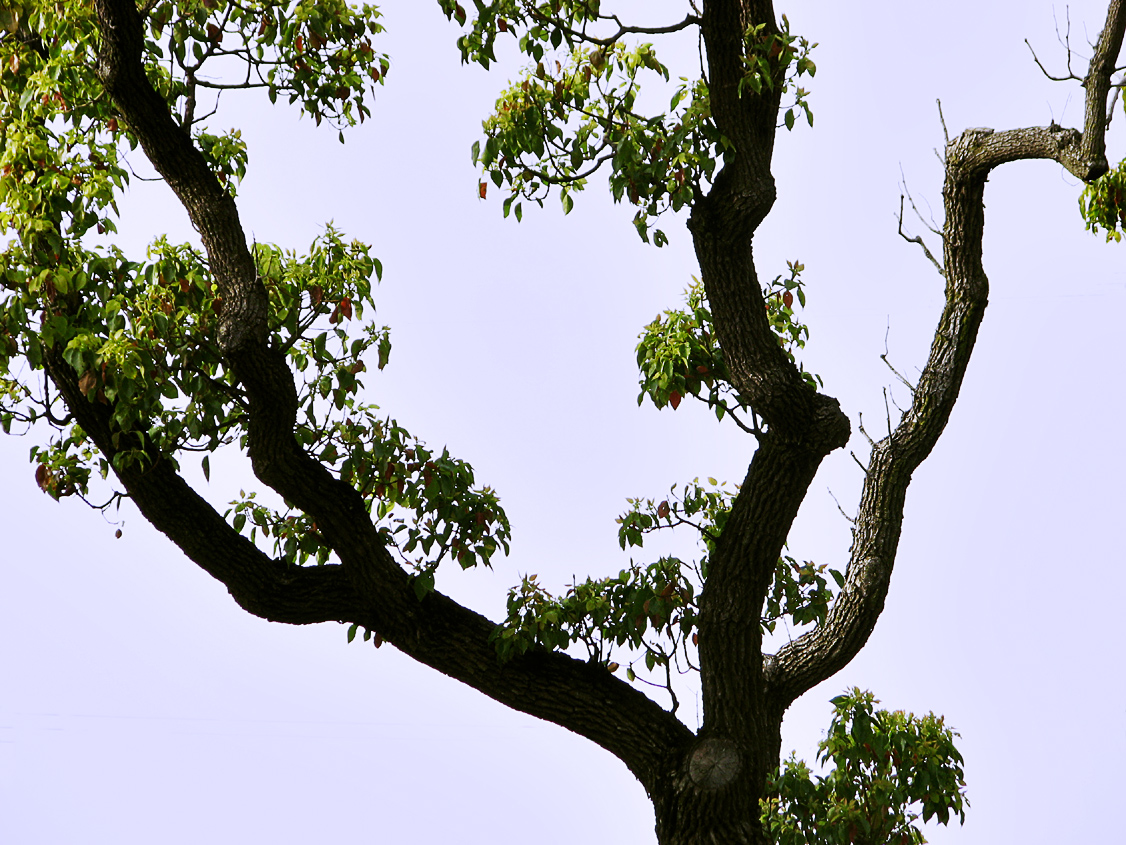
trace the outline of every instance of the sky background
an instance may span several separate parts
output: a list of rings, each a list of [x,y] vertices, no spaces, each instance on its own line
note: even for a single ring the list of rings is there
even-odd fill
[[[375,841],[390,843],[654,843],[652,813],[643,789],[614,757],[567,731],[510,711],[389,649],[345,642],[345,626],[283,627],[254,618],[127,507],[122,531],[76,501],[55,502],[38,491],[27,455],[36,435],[0,439],[7,552],[0,570],[0,841],[14,845]],[[393,3],[384,8],[392,70],[367,123],[341,144],[292,112],[230,98],[214,127],[240,126],[250,145],[250,168],[240,202],[245,229],[257,239],[303,250],[328,221],[370,244],[385,266],[376,319],[393,327],[391,366],[367,379],[367,396],[418,436],[473,463],[479,481],[497,488],[515,530],[511,556],[489,571],[439,574],[439,587],[497,619],[508,587],[533,571],[550,587],[622,568],[614,521],[628,496],[656,496],[695,476],[742,479],[754,441],[687,401],[675,412],[638,406],[634,348],[639,330],[664,308],[677,306],[696,266],[682,218],[664,221],[669,247],[645,247],[596,180],[570,216],[526,207],[523,224],[501,218],[499,199],[479,202],[469,148],[513,64],[489,72],[459,65],[454,31],[433,3]],[[965,827],[926,829],[932,843],[1111,841],[1118,835],[1122,757],[1126,752],[1126,673],[1123,664],[1123,366],[1126,287],[1122,247],[1083,232],[1076,181],[1055,164],[1026,161],[995,171],[987,191],[985,258],[991,301],[958,406],[937,449],[915,475],[887,607],[867,647],[850,666],[794,704],[784,724],[783,749],[812,761],[835,694],[854,685],[873,690],[886,708],[941,713],[960,734],[971,805]],[[818,42],[811,101],[817,125],[779,133],[775,162],[779,201],[755,239],[760,275],[770,279],[795,258],[805,263],[811,340],[803,358],[854,420],[853,450],[864,457],[858,414],[875,437],[885,429],[884,388],[905,401],[880,353],[910,377],[922,364],[941,305],[942,281],[917,248],[895,233],[902,178],[923,210],[941,216],[941,126],[934,100],[941,97],[948,129],[1080,123],[1082,89],[1043,78],[1023,41],[1028,37],[1047,66],[1062,70],[1066,57],[1052,26],[1066,8],[1032,0],[926,4],[820,2],[778,4],[796,31]],[[853,513],[861,474],[846,449],[825,461],[790,537],[792,555],[843,567],[851,538],[832,496]],[[194,237],[165,187],[134,182],[120,241],[137,255],[156,233]],[[220,507],[252,479],[239,461],[216,461],[205,493]],[[1099,1],[1069,5],[1076,53],[1085,57],[1106,13]],[[680,3],[648,1],[642,23],[666,23],[684,16]],[[1126,154],[1120,112],[1109,140],[1112,159]],[[692,43],[657,52],[692,60]],[[696,705],[689,697],[679,715],[695,727]]]

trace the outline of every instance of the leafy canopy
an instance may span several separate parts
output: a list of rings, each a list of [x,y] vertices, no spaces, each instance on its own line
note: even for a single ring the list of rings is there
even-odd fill
[[[247,397],[225,362],[216,332],[224,304],[205,256],[194,246],[156,238],[143,256],[127,256],[111,239],[131,174],[124,157],[139,141],[104,93],[96,73],[98,31],[90,3],[26,1],[0,8],[0,226],[9,237],[0,257],[0,423],[6,432],[46,426],[53,436],[30,450],[37,483],[51,497],[95,498],[106,508],[125,496],[112,485],[112,472],[200,454],[205,477],[217,449],[247,449]],[[487,180],[477,186],[483,199],[490,183],[505,194],[501,210],[522,219],[524,199],[540,204],[555,190],[567,212],[594,172],[605,170],[614,200],[633,205],[636,232],[659,247],[668,241],[655,219],[690,206],[710,185],[720,161],[738,153],[713,123],[704,73],[675,81],[650,42],[631,43],[634,35],[683,29],[695,20],[653,31],[627,27],[593,0],[475,0],[473,17],[453,0],[439,2],[463,30],[458,42],[464,60],[491,66],[499,38],[509,39],[530,64],[502,93],[471,154]],[[365,374],[389,364],[389,330],[369,320],[382,267],[368,246],[329,226],[303,253],[266,243],[252,246],[258,276],[268,293],[270,338],[299,376],[297,438],[304,449],[361,494],[385,541],[412,570],[419,599],[432,590],[440,562],[487,566],[510,543],[510,525],[493,490],[478,485],[469,464],[419,441],[362,397]],[[241,133],[211,128],[223,95],[258,88],[341,130],[366,120],[375,86],[383,84],[391,63],[372,43],[384,33],[375,7],[336,0],[159,0],[146,6],[145,71],[226,192],[235,195],[251,161]],[[690,530],[700,540],[697,558],[632,562],[616,576],[577,581],[556,597],[529,574],[509,593],[507,618],[493,631],[499,661],[537,649],[581,648],[591,660],[668,691],[675,710],[674,674],[696,669],[698,601],[734,492],[711,479],[672,486],[666,498],[633,498],[618,521],[621,549],[641,549],[655,531]],[[779,842],[923,840],[914,819],[962,814],[960,759],[941,720],[873,710],[872,696],[854,691],[833,701],[838,713],[821,751],[837,768],[822,778],[794,760],[778,774],[762,812]],[[642,331],[639,344],[640,401],[675,410],[688,395],[752,433],[761,433],[754,409],[731,383],[701,283],[692,283],[683,309],[667,311]],[[779,114],[789,130],[801,114],[813,125],[807,92],[795,80],[816,73],[809,41],[791,33],[785,17],[780,33],[749,27],[742,91],[775,90],[793,99]],[[293,566],[325,565],[333,558],[314,521],[294,508],[264,504],[252,490],[231,503],[225,515],[233,527]],[[782,556],[760,620],[764,630],[821,625],[844,576],[835,569]],[[795,309],[806,304],[800,261],[762,289],[770,325],[792,362],[810,335]],[[111,452],[99,452],[40,374],[47,368],[71,374],[83,400],[104,407],[113,433]],[[667,109],[649,108],[640,87],[647,78],[671,85]],[[1105,211],[1093,220],[1110,229]]]

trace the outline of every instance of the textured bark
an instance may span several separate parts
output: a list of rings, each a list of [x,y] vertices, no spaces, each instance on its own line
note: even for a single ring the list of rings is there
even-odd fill
[[[850,428],[836,401],[807,389],[769,332],[753,260],[752,236],[774,201],[774,183],[769,171],[778,99],[730,96],[741,70],[733,29],[764,21],[773,26],[770,4],[732,0],[706,4],[702,29],[708,54],[714,118],[737,150],[717,178],[712,192],[694,207],[690,225],[718,335],[737,387],[768,424],[720,541],[702,600],[699,637],[704,719],[701,742],[714,744],[707,756],[723,758],[727,780],[704,789],[682,776],[667,808],[656,802],[661,842],[766,842],[756,814],[766,774],[778,764],[781,716],[795,698],[847,665],[867,641],[883,608],[900,538],[905,496],[914,471],[930,453],[948,421],[966,371],[988,299],[988,282],[981,264],[985,182],[992,168],[1017,159],[1042,158],[1056,160],[1083,181],[1107,172],[1104,138],[1106,100],[1125,21],[1118,0],[1113,2],[1087,78],[1086,122],[1083,133],[1055,126],[1008,131],[966,130],[946,151],[944,258],[946,301],[913,402],[893,433],[873,447],[858,512],[846,583],[825,624],[764,659],[758,621],[772,572],[797,509],[823,457],[847,441]]]
[[[1086,84],[1086,124],[1083,132],[1054,125],[997,132],[991,129],[968,129],[948,144],[945,154],[943,275],[946,281],[945,302],[926,365],[915,388],[912,403],[893,433],[874,445],[857,514],[846,583],[825,624],[783,648],[765,664],[772,697],[785,707],[808,689],[843,668],[865,644],[884,605],[900,536],[906,491],[915,469],[930,453],[948,421],[962,383],[988,299],[988,281],[982,265],[985,184],[992,169],[1008,162],[1033,158],[1054,160],[1083,181],[1091,180],[1109,171],[1105,155],[1106,101],[1113,69],[1121,48],[1126,19],[1120,1],[1113,0],[1091,64]]]
[[[489,638],[496,624],[436,592],[419,602],[406,574],[384,547],[357,490],[337,479],[301,449],[295,438],[296,388],[282,351],[268,344],[266,294],[257,276],[233,199],[224,190],[145,76],[141,60],[142,23],[133,0],[98,0],[96,6],[102,37],[98,74],[114,103],[137,136],[147,156],[186,209],[203,242],[223,303],[220,333],[222,351],[245,392],[249,408],[249,451],[257,477],[315,519],[322,534],[343,563],[310,569],[288,567],[256,550],[185,484],[166,461],[145,473],[123,470],[118,477],[143,514],[205,570],[225,583],[241,606],[264,618],[286,622],[349,621],[364,625],[407,654],[513,708],[559,724],[594,741],[619,757],[648,788],[669,765],[668,759],[692,740],[691,732],[672,715],[602,667],[558,654],[531,654],[500,666]],[[83,398],[64,361],[52,360],[51,373],[84,428],[110,458],[115,453],[104,412]]]
[[[710,564],[698,620],[703,722],[699,735],[605,668],[556,653],[533,653],[501,665],[488,638],[495,623],[435,592],[419,602],[405,573],[384,547],[359,494],[304,451],[294,437],[298,393],[283,352],[269,343],[267,303],[235,206],[143,72],[143,27],[134,0],[95,0],[102,37],[98,76],[153,164],[184,206],[202,239],[222,300],[220,347],[248,400],[250,460],[258,478],[311,517],[342,563],[312,568],[293,567],[269,557],[240,535],[154,451],[148,469],[122,467],[117,475],[142,513],[204,570],[224,583],[241,607],[266,619],[296,624],[335,621],[363,624],[412,657],[512,707],[564,726],[616,754],[640,780],[653,800],[661,845],[767,842],[758,809],[768,775],[779,763],[781,718],[792,700],[845,666],[865,644],[884,605],[900,535],[904,501],[914,471],[934,448],[957,398],[989,296],[981,261],[985,181],[994,167],[1021,158],[1055,159],[1082,180],[1107,172],[1104,137],[1106,100],[1126,24],[1119,0],[1113,0],[1087,79],[1084,131],[1054,126],[1007,131],[969,129],[946,147],[944,257],[945,305],[911,406],[892,433],[872,448],[845,585],[825,624],[769,656],[763,656],[760,620],[764,600],[789,529],[823,458],[849,441],[850,423],[836,400],[810,388],[780,348],[769,326],[754,261],[753,235],[776,199],[771,164],[781,90],[739,94],[747,27],[759,23],[776,32],[773,5],[765,0],[705,0],[699,22],[705,44],[713,117],[736,151],[725,160],[709,193],[695,203],[689,224],[716,329],[735,386],[767,424]],[[108,407],[86,400],[62,355],[48,353],[47,370],[80,425],[110,460],[116,452]]]

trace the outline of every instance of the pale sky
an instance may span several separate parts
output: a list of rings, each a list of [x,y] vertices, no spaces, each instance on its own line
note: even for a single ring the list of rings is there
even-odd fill
[[[56,503],[38,491],[27,455],[35,435],[0,439],[8,546],[0,590],[0,842],[15,845],[376,841],[380,843],[654,843],[652,811],[641,787],[615,758],[563,729],[514,713],[385,647],[345,643],[345,626],[287,627],[252,618],[127,506],[123,533],[75,500]],[[368,396],[418,436],[473,463],[479,480],[497,489],[514,527],[513,553],[490,572],[439,575],[439,587],[497,619],[508,587],[532,571],[551,587],[623,567],[614,521],[629,496],[657,496],[696,475],[741,480],[754,442],[688,401],[675,412],[638,406],[634,346],[641,327],[679,299],[696,268],[683,220],[663,221],[672,243],[661,251],[639,243],[626,208],[612,207],[597,179],[569,217],[526,207],[523,224],[501,218],[499,200],[478,201],[469,148],[512,65],[490,72],[459,66],[454,31],[433,2],[388,5],[381,48],[394,64],[369,122],[349,133],[347,146],[290,113],[231,99],[216,126],[241,125],[251,150],[241,204],[244,226],[259,240],[303,249],[327,221],[370,244],[385,266],[375,319],[392,327],[391,366],[367,379]],[[931,842],[965,845],[1115,841],[1126,730],[1122,596],[1126,589],[1122,429],[1126,249],[1084,232],[1075,180],[1056,165],[1040,162],[1002,167],[988,185],[985,266],[992,282],[990,305],[959,403],[938,448],[914,476],[888,605],[867,647],[851,665],[790,708],[782,744],[811,762],[837,692],[854,685],[873,690],[886,708],[941,713],[961,735],[970,804],[965,827],[926,829]],[[1023,40],[1027,37],[1050,69],[1065,65],[1049,2],[782,3],[794,30],[818,42],[811,101],[817,124],[779,135],[775,160],[779,201],[755,240],[761,276],[774,277],[790,258],[805,262],[811,340],[803,358],[854,420],[853,450],[864,456],[857,413],[876,437],[885,427],[883,387],[904,401],[880,354],[909,376],[922,364],[941,303],[942,282],[920,252],[895,233],[902,171],[919,205],[941,214],[941,128],[934,100],[941,97],[948,129],[1080,123],[1082,89],[1043,79]],[[843,566],[850,533],[829,492],[853,513],[861,475],[846,450],[826,460],[790,537],[793,556]],[[165,187],[134,183],[121,241],[137,255],[155,234],[193,237]],[[206,495],[220,507],[253,480],[242,463],[217,460]],[[1103,24],[1103,3],[1070,3],[1074,44],[1081,54]],[[680,19],[679,3],[649,0],[647,24]],[[1126,156],[1121,113],[1110,135],[1110,157]],[[695,727],[695,702],[686,699],[679,715]]]

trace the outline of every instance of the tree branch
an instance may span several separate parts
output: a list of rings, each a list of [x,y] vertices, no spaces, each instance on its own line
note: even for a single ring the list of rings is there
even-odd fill
[[[988,129],[967,129],[946,148],[944,262],[946,302],[932,342],[929,358],[915,389],[912,402],[894,432],[874,445],[860,502],[846,582],[824,624],[784,647],[764,664],[771,694],[781,707],[847,665],[865,644],[883,607],[899,541],[906,491],[915,469],[929,455],[949,419],[964,377],[988,300],[988,281],[982,265],[985,184],[991,170],[1010,161],[1033,158],[1053,159],[1086,182],[1107,171],[1105,155],[1105,102],[1126,25],[1120,0],[1113,0],[1086,79],[1086,125],[1083,133],[1054,125],[998,132]]]
[[[294,437],[298,395],[283,352],[268,340],[266,291],[257,276],[235,205],[147,79],[142,64],[143,31],[134,0],[96,0],[102,38],[98,75],[158,172],[177,195],[200,234],[223,301],[219,337],[223,353],[245,390],[248,407],[248,447],[255,474],[292,504],[314,518],[323,537],[340,558],[341,566],[304,570],[272,562],[228,526],[162,460],[142,476],[123,471],[121,480],[148,519],[182,548],[197,564],[224,582],[250,612],[284,621],[353,621],[375,631],[409,656],[469,685],[508,706],[561,725],[596,742],[619,757],[648,788],[666,767],[667,757],[690,742],[691,732],[671,714],[599,665],[581,662],[560,653],[532,653],[501,666],[489,637],[496,624],[437,592],[418,600],[409,575],[398,566],[383,543],[358,492],[304,452]],[[296,601],[309,592],[332,597],[302,613],[300,601],[284,615],[276,610],[282,600]],[[66,395],[70,407],[93,406],[76,389]],[[60,365],[53,371],[65,384],[69,378]],[[183,522],[183,506],[199,521]]]

